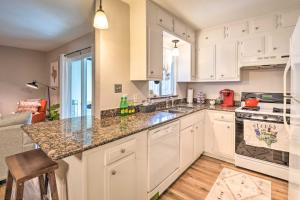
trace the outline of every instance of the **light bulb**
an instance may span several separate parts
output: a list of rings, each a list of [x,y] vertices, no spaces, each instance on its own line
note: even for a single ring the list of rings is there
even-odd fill
[[[172,54],[172,55],[176,57],[179,56],[179,50],[176,46],[174,49],[173,47]]]
[[[94,20],[94,27],[98,29],[108,29],[108,21],[106,16],[103,10],[98,10],[95,15]]]

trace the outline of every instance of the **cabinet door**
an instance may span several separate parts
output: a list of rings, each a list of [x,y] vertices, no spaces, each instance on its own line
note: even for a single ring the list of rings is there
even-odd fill
[[[232,41],[230,42],[226,42],[220,43],[216,45],[216,78],[220,80],[228,80],[235,79],[237,78],[238,64],[238,58],[237,43],[236,41]]]
[[[183,82],[190,81],[192,77],[192,73],[191,75],[192,69],[192,45],[188,43],[185,43],[185,44],[179,47],[178,46],[180,53],[177,59],[178,63],[177,68],[177,81],[179,82]]]
[[[220,156],[221,156],[232,159],[234,158],[234,124],[231,122],[227,122],[214,120],[213,125],[214,141],[215,139],[214,146],[214,151]]]
[[[205,31],[200,33],[200,44],[206,45],[210,44],[214,44],[219,41],[223,40],[225,37],[225,27],[221,26],[223,27],[220,27],[208,30]]]
[[[136,190],[137,186],[136,181],[136,161],[135,154],[131,154],[131,155],[116,162],[112,164],[107,167],[106,175],[107,179],[106,187],[107,195],[107,200],[136,200]]]
[[[204,120],[202,120],[198,122],[194,125],[194,132],[195,130],[194,139],[194,160],[195,160],[203,153],[204,149],[204,128],[203,123],[204,125]]]
[[[290,47],[289,49],[290,40],[292,33],[294,29],[295,28],[291,27],[289,28],[284,28],[272,33],[272,34],[270,37],[270,51],[271,55],[289,55],[289,53]]]
[[[240,22],[238,23],[234,23],[230,24],[225,28],[226,30],[226,38],[237,38],[242,37],[248,35],[249,31],[248,22]]]
[[[147,56],[148,62],[148,78],[150,79],[154,79],[158,80],[162,79],[163,63],[163,35],[162,28],[156,25],[157,26],[153,25],[148,28],[148,58]]]
[[[168,30],[173,31],[174,27],[173,22],[173,16],[168,13],[164,10],[160,8],[157,8],[157,23],[161,26]]]
[[[265,52],[265,39],[262,35],[262,37],[252,37],[241,41],[241,56],[244,57],[252,57],[263,56]]]
[[[195,41],[195,31],[192,29],[188,27],[186,29],[187,37],[187,41],[191,42],[193,44]]]
[[[215,78],[215,45],[209,45],[211,46],[201,47],[198,49],[197,72],[198,76],[197,76],[199,80],[214,80]]]
[[[268,32],[274,30],[275,26],[276,19],[275,15],[270,15],[272,16],[265,16],[257,18],[252,20],[252,32],[255,33]]]
[[[193,126],[191,126],[181,131],[180,136],[180,145],[181,157],[180,166],[182,170],[184,170],[193,162],[194,158],[194,130]]]
[[[296,11],[292,11],[286,12],[281,14],[279,20],[280,18],[280,26],[284,28],[287,27],[291,27],[295,26],[300,15],[300,10],[294,10]]]
[[[187,32],[186,25],[184,23],[177,19],[175,19],[174,22],[174,30],[175,34],[176,34],[182,38],[185,39],[187,38]]]

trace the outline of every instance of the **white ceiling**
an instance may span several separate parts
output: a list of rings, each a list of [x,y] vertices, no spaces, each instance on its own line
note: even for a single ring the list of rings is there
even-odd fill
[[[236,20],[248,18],[266,14],[269,13],[280,10],[288,9],[296,7],[300,8],[300,0],[153,0],[164,8],[168,10],[175,15],[181,18],[192,25],[196,28],[199,29],[216,25]]]
[[[58,47],[91,31],[92,29],[92,18],[94,10],[94,0],[17,0],[1,0],[0,5],[0,45],[3,45],[43,51],[48,51]]]

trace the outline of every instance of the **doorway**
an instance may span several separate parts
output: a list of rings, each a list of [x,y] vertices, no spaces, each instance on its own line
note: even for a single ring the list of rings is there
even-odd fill
[[[61,94],[62,98],[61,103],[62,110],[61,114],[61,118],[65,118],[86,116],[90,116],[94,113],[92,112],[93,102],[93,64],[91,52],[87,52],[83,53],[81,52],[76,55],[69,55],[65,56],[65,70],[62,71],[61,87],[62,89]]]

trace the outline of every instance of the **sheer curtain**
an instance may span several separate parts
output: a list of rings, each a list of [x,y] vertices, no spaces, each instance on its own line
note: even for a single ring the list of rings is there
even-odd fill
[[[63,54],[61,55],[60,56],[60,103],[61,101],[60,110],[60,117],[61,119],[70,118],[71,116],[71,105],[69,104],[69,100],[71,96],[70,83],[70,78],[69,76],[71,75],[69,71],[70,71],[70,67],[68,64],[68,57],[67,57]]]

